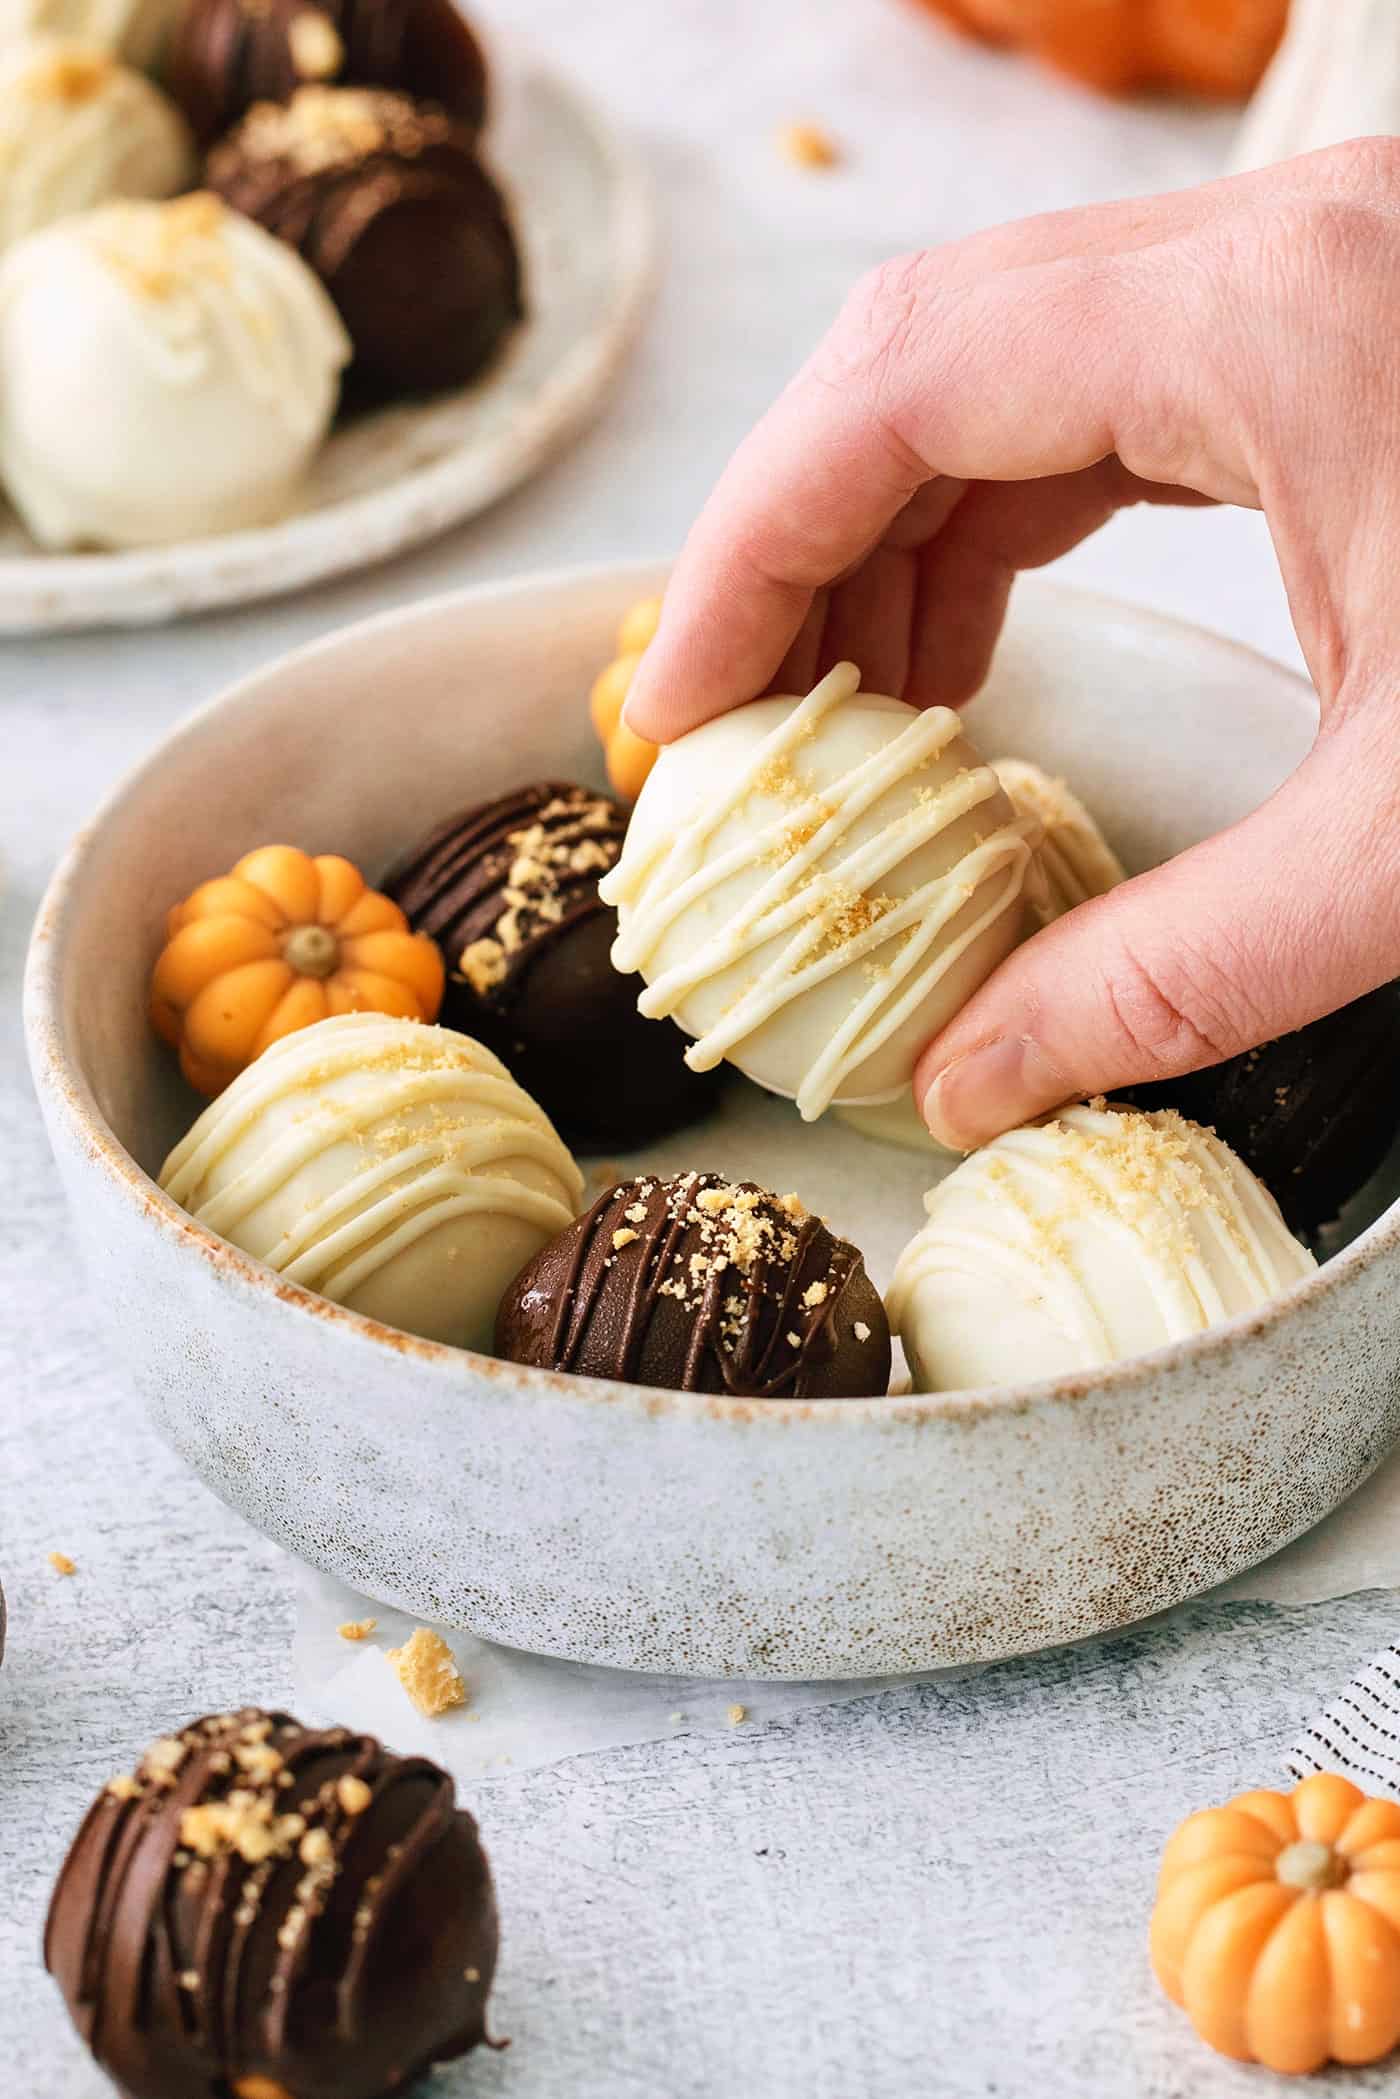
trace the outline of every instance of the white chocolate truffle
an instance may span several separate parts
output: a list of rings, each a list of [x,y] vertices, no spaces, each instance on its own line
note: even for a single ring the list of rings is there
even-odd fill
[[[196,167],[193,141],[176,107],[150,82],[97,47],[56,39],[37,39],[0,54],[0,252],[40,228],[116,198],[168,198],[187,185]]]
[[[581,1172],[546,1117],[490,1051],[454,1031],[373,1013],[328,1018],[272,1043],[203,1113],[160,1170],[160,1185],[199,1222],[286,1277],[373,1319],[431,1339],[489,1350],[499,1299],[519,1269],[577,1216],[583,1193]]]
[[[75,39],[118,55],[125,63],[144,71],[156,68],[184,0],[0,0],[0,51],[7,51],[31,38],[45,36]]]
[[[1040,824],[1043,833],[1037,854],[1044,881],[1041,894],[1030,893],[1030,906],[1040,924],[1048,924],[1090,898],[1102,895],[1126,879],[1126,873],[1091,813],[1063,779],[1053,777],[1029,761],[1010,757],[990,761],[1016,811]]]
[[[804,1119],[813,1120],[831,1104],[894,1099],[910,1082],[916,1056],[1019,939],[1038,828],[1018,816],[948,709],[916,710],[892,698],[862,693],[856,667],[842,663],[805,698],[760,700],[710,722],[661,752],[634,811],[620,861],[599,886],[620,914],[613,964],[647,980],[637,1006],[648,1017],[672,1016],[694,1039],[686,1060],[699,1071],[727,1059],[769,1090],[794,1098]]]
[[[115,202],[30,235],[0,259],[0,478],[34,538],[47,547],[156,544],[264,523],[285,512],[334,412],[349,341],[326,292],[293,249],[202,192],[167,203]]]
[[[1168,1110],[1147,1113],[1095,1103],[1006,1134],[974,1153],[924,1199],[928,1220],[900,1257],[887,1301],[892,1326],[902,1337],[917,1391],[946,1391],[1017,1382],[1095,1368],[1184,1338],[1265,1303],[1316,1268],[1314,1257],[1291,1236],[1270,1193],[1216,1135]]]

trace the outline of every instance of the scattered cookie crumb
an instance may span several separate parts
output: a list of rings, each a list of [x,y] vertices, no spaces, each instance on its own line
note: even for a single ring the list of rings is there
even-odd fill
[[[76,1574],[76,1563],[65,1553],[55,1550],[48,1554],[48,1562],[52,1569],[61,1576],[67,1577]]]
[[[427,1717],[437,1717],[467,1702],[467,1691],[451,1651],[438,1633],[420,1625],[403,1647],[388,1651],[386,1658],[394,1668],[411,1701]]]
[[[479,1968],[474,1967],[467,1967],[464,1971],[464,1979],[469,1983],[473,1984],[479,1982],[480,1978],[480,1973]]]
[[[811,169],[826,169],[838,164],[841,158],[840,150],[831,135],[820,127],[809,122],[795,121],[781,126],[777,135],[778,150],[791,165]]]
[[[855,1321],[853,1329],[855,1337],[859,1342],[863,1343],[869,1340],[871,1335],[871,1329],[865,1321]]]
[[[337,1630],[340,1638],[350,1642],[359,1642],[367,1638],[377,1629],[378,1620],[373,1617],[359,1621],[348,1621],[340,1625]]]
[[[680,1725],[684,1723],[686,1716],[683,1712],[678,1710],[673,1712],[668,1716],[670,1724],[675,1725]]]
[[[731,1726],[738,1726],[744,1723],[748,1717],[747,1708],[741,1704],[734,1703],[727,1708],[726,1718]]]

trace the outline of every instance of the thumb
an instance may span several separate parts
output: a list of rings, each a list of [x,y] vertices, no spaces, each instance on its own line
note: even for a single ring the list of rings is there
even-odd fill
[[[965,1151],[1064,1102],[1198,1069],[1293,1030],[1400,974],[1400,844],[1394,817],[1394,761],[1356,719],[1322,738],[1304,764],[1264,806],[1236,826],[1069,914],[1017,949],[922,1054],[913,1090],[934,1138]]]

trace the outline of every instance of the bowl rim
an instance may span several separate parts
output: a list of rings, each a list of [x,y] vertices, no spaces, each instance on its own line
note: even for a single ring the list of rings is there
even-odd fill
[[[75,889],[93,841],[126,801],[161,771],[173,751],[200,740],[223,715],[262,695],[287,672],[357,646],[368,637],[496,604],[610,581],[621,593],[654,589],[669,565],[656,560],[600,560],[459,587],[381,611],[317,637],[245,674],[187,715],[117,780],[59,858],[36,913],[23,972],[24,1024],[32,1076],[42,1101],[66,1120],[82,1151],[156,1230],[202,1257],[218,1277],[268,1302],[281,1301],[295,1316],[316,1318],[346,1344],[391,1351],[452,1384],[487,1381],[544,1399],[630,1410],[643,1416],[783,1426],[810,1419],[843,1426],[917,1426],[1019,1415],[1037,1407],[1070,1405],[1094,1396],[1124,1396],[1208,1359],[1226,1358],[1317,1297],[1334,1292],[1392,1253],[1400,1241],[1400,1199],[1393,1203],[1351,1243],[1270,1302],[1187,1338],[1093,1370],[967,1390],[812,1400],[758,1400],[666,1390],[523,1365],[391,1328],[292,1282],[207,1229],[174,1203],[120,1141],[97,1105],[86,1075],[68,1052],[61,1015],[62,951]],[[1296,671],[1246,644],[1154,608],[1043,577],[1021,580],[1019,587],[1051,603],[1067,601],[1088,613],[1170,633],[1175,643],[1242,658],[1315,708],[1310,686]]]

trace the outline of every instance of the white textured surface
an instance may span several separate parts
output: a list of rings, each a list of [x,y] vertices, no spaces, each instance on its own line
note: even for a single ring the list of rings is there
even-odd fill
[[[12,1609],[10,1654],[0,1678],[0,2062],[24,2099],[102,2099],[36,1959],[42,1900],[66,1838],[91,1790],[151,1735],[196,1709],[289,1695],[290,1582],[286,1564],[204,1494],[148,1434],[111,1368],[80,1278],[20,1060],[11,988],[29,915],[54,856],[104,784],[194,702],[275,652],[356,614],[444,584],[593,553],[647,553],[673,545],[729,445],[810,340],[853,275],[887,249],[1046,204],[1196,179],[1224,154],[1226,120],[1113,110],[943,41],[892,0],[769,0],[738,59],[748,0],[673,0],[662,33],[649,0],[523,0],[511,9],[642,129],[670,203],[670,262],[660,314],[607,422],[566,463],[470,529],[356,583],[164,634],[85,637],[0,651],[0,839],[5,860],[0,1341],[0,1548]],[[438,2081],[449,2099],[694,2099],[728,2088],[773,2099],[1025,2099],[1247,2099],[1294,2088],[1207,2056],[1150,1984],[1143,1936],[1158,1846],[1177,1816],[1250,1783],[1274,1783],[1290,1736],[1395,1629],[1396,1601],[1375,1595],[1305,1610],[1207,1606],[1090,1646],[803,1715],[780,1726],[612,1752],[491,1784],[479,1796],[507,1920],[499,2021],[516,2046]],[[1266,536],[1257,519],[1161,515],[1124,520],[1071,563],[1074,572],[1294,653]],[[859,157],[832,178],[799,175],[773,158],[771,128],[794,113],[826,120]],[[1360,2096],[1389,2087],[1386,2070],[1315,2081],[1308,2090]],[[81,1563],[66,1583],[43,1564],[53,1546]]]

